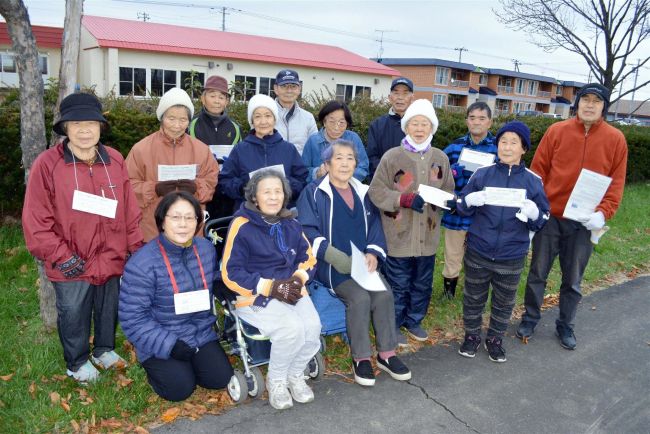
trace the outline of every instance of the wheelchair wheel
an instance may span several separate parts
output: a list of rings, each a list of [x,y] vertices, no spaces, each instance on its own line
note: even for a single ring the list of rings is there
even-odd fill
[[[320,338],[321,349],[320,352],[324,354],[326,350],[326,341],[325,336],[321,335]]]
[[[235,370],[231,379],[227,386],[227,392],[230,397],[235,404],[239,404],[243,403],[246,399],[248,395],[248,387],[246,379],[243,373],[237,370]]]
[[[309,362],[305,371],[305,375],[309,377],[312,380],[317,381],[321,380],[324,374],[325,368],[325,362],[322,353],[318,352]]]
[[[266,389],[264,377],[259,367],[254,367],[250,369],[251,377],[247,379],[248,383],[248,395],[255,399],[261,398]]]

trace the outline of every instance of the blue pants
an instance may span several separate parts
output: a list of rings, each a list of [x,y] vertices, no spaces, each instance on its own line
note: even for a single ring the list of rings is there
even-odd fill
[[[387,256],[384,266],[384,274],[393,291],[395,308],[396,327],[404,326],[409,329],[420,325],[427,312],[431,297],[433,281],[433,274],[435,262],[435,255],[430,256],[406,257],[402,258]]]

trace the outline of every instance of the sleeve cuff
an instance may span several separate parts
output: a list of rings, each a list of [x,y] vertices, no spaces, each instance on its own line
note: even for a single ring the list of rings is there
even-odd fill
[[[308,281],[309,277],[308,273],[304,270],[300,269],[298,270],[296,270],[293,274],[293,276],[297,277],[302,281],[303,285]]]
[[[270,279],[260,278],[256,287],[255,293],[260,295],[269,296],[272,285],[272,280]]]

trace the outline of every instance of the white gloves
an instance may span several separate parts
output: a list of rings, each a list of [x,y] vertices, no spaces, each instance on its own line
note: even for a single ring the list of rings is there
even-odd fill
[[[597,211],[589,215],[588,220],[582,222],[583,226],[588,230],[600,230],[605,224],[605,219],[603,214],[601,211]]]
[[[529,199],[525,199],[523,203],[522,208],[516,213],[516,217],[521,221],[525,223],[529,220],[536,220],[539,216],[539,210],[537,206],[533,201]]]
[[[487,194],[484,190],[470,193],[464,198],[466,203],[468,207],[476,206],[477,207],[483,206],[486,202],[487,198]]]

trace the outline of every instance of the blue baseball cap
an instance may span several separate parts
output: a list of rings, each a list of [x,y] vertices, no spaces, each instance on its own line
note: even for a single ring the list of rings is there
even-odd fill
[[[405,85],[412,93],[414,88],[413,83],[410,79],[403,77],[398,77],[392,81],[390,89],[391,91],[398,85]]]
[[[297,72],[293,70],[288,69],[284,69],[277,74],[275,84],[279,86],[290,84],[300,84],[299,76]]]

